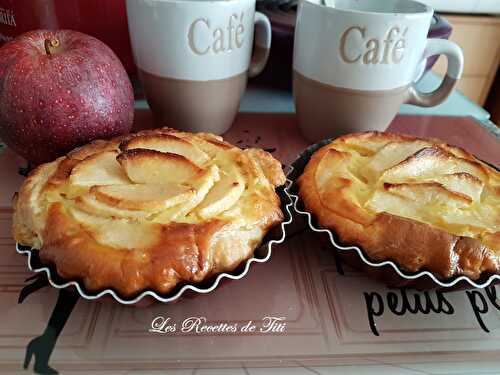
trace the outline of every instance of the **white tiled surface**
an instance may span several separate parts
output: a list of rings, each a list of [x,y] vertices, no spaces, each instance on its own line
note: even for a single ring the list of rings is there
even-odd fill
[[[483,13],[500,14],[500,2],[497,0],[418,0],[421,2],[431,6],[437,11],[441,12],[474,14],[475,13]]]
[[[468,13],[475,10],[480,0],[419,0],[419,1],[428,5],[435,9],[437,11],[445,12],[449,12]]]

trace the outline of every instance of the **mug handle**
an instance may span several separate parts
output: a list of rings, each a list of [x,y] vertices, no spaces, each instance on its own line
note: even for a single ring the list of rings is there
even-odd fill
[[[262,72],[268,60],[271,43],[272,33],[270,21],[267,16],[259,12],[255,12],[254,25],[255,23],[254,42],[254,46],[252,54],[251,61],[248,72],[248,77],[254,77]]]
[[[462,49],[457,44],[445,39],[428,39],[421,62],[425,64],[427,58],[431,56],[443,54],[447,57],[448,63],[446,75],[438,88],[432,92],[426,93],[419,91],[416,87],[414,82],[411,86],[408,91],[406,103],[424,107],[428,107],[435,106],[443,102],[451,93],[462,74],[464,61]]]

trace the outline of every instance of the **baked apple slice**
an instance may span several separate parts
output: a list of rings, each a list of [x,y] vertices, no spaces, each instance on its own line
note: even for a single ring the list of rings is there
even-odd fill
[[[428,143],[421,141],[415,141],[413,142],[389,142],[377,152],[366,166],[362,172],[365,178],[369,181],[373,182],[377,180],[385,171],[403,161],[420,150],[428,146]]]
[[[167,152],[163,152],[143,149],[133,149],[122,152],[117,158],[117,160],[124,170],[127,175],[134,183],[143,184],[155,184],[182,183],[196,179],[202,175],[204,170],[184,156]]]
[[[129,184],[132,182],[123,171],[120,165],[117,161],[118,152],[113,150],[114,151],[104,151],[89,156],[76,165],[72,170],[69,178],[70,184],[80,186],[112,185]]]
[[[431,181],[439,183],[444,186],[448,190],[454,192],[463,194],[469,197],[476,202],[480,201],[482,193],[484,187],[484,183],[478,178],[468,173],[462,172],[457,173],[446,174],[430,178],[428,181]]]
[[[407,183],[395,184],[385,183],[384,188],[387,192],[398,195],[409,200],[417,202],[421,205],[450,206],[457,207],[466,207],[472,203],[472,199],[466,195],[461,193],[451,191],[441,184],[434,182],[425,182],[421,183]]]
[[[133,210],[158,211],[181,203],[193,198],[196,193],[195,189],[177,184],[171,183],[169,184],[154,185],[148,184],[116,185],[102,186],[98,186],[91,188],[90,192],[95,195],[97,200],[106,204],[120,209]]]
[[[221,178],[211,189],[197,208],[198,214],[203,218],[207,218],[215,216],[222,212],[231,208],[239,199],[245,189],[245,182],[242,176],[237,169],[233,167],[233,168],[221,172]]]
[[[154,223],[119,220],[111,218],[97,217],[84,211],[75,208],[71,208],[70,212],[74,219],[78,222],[85,228],[87,233],[95,239],[99,243],[108,246],[120,249],[132,249],[130,250],[144,249],[155,244],[161,236],[161,226]]]
[[[134,219],[138,219],[145,218],[152,213],[146,211],[125,209],[109,205],[101,201],[97,200],[95,194],[88,192],[74,199],[77,207],[81,210],[91,215],[98,217]]]
[[[377,190],[373,195],[366,203],[366,207],[376,212],[387,212],[396,215],[424,222],[430,222],[444,226],[444,222],[437,223],[435,219],[446,212],[453,212],[458,213],[462,210],[468,208],[471,202],[470,198],[464,195],[450,191],[440,184],[435,182],[409,184],[408,183],[394,184],[385,183],[382,189]],[[434,212],[429,216],[428,212]]]
[[[195,194],[187,200],[177,205],[171,207],[161,212],[154,220],[156,222],[167,222],[172,221],[187,222],[190,220],[187,216],[191,211],[203,201],[206,196],[220,177],[219,169],[217,165],[212,165],[208,168],[195,179],[189,181],[189,186],[194,189]]]
[[[143,135],[134,137],[124,142],[120,146],[120,150],[125,151],[135,149],[149,149],[165,153],[169,153],[181,155],[198,165],[201,165],[209,160],[208,155],[190,142],[184,139],[168,134],[156,134],[154,135]]]
[[[463,173],[467,173],[475,177],[481,181],[487,181],[487,176],[482,166],[476,162],[458,157],[436,146],[424,148],[388,169],[384,172],[381,178],[384,182],[401,182],[413,179],[424,179],[446,174]]]

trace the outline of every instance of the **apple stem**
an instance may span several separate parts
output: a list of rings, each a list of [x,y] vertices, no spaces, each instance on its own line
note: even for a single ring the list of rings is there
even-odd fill
[[[47,55],[52,55],[60,44],[59,40],[55,38],[51,39],[45,39],[45,40],[44,44]]]

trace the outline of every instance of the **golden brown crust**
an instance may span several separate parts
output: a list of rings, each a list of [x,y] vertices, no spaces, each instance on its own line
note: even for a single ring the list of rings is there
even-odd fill
[[[282,172],[282,168],[280,164],[276,163],[276,159],[273,158],[271,154],[261,149],[250,148],[243,151],[248,154],[250,157],[258,162],[267,178],[273,185],[278,186],[285,184],[285,177]]]
[[[14,198],[13,236],[19,243],[39,249],[42,262],[54,264],[62,277],[82,280],[89,291],[113,288],[124,296],[131,296],[147,288],[166,294],[181,282],[198,282],[218,273],[231,271],[244,260],[249,258],[268,230],[283,220],[283,216],[275,189],[284,179],[281,164],[266,153],[255,151],[243,151],[225,142],[219,136],[178,132],[172,129],[157,129],[104,141],[97,141],[73,151],[68,156],[40,166],[29,175]],[[273,179],[266,178],[274,174]]]
[[[299,192],[307,211],[313,213],[321,226],[335,231],[343,244],[359,245],[374,261],[392,260],[405,270],[412,272],[428,270],[443,279],[458,275],[466,275],[475,280],[485,273],[500,273],[500,196],[497,189],[500,184],[500,174],[465,151],[438,141],[398,135],[389,133],[369,132],[346,135],[323,147],[313,154],[303,173],[298,180]]]

